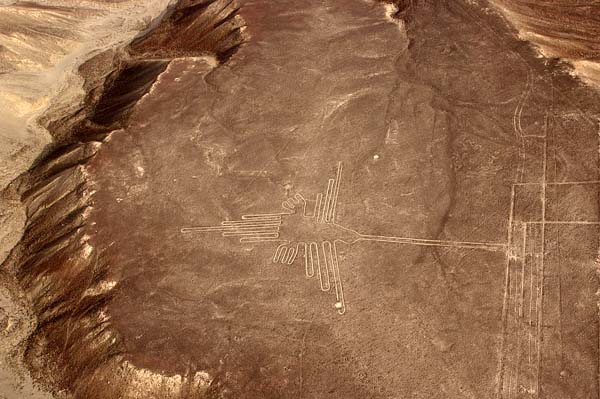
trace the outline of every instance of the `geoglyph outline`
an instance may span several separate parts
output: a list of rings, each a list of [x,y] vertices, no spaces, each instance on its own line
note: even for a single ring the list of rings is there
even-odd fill
[[[283,212],[269,213],[245,214],[238,220],[226,220],[215,226],[183,227],[181,233],[211,233],[220,232],[222,237],[238,237],[240,243],[279,243],[274,252],[271,262],[286,265],[293,265],[301,252],[303,255],[305,275],[308,278],[318,277],[320,290],[325,292],[330,291],[333,282],[336,302],[335,307],[340,316],[346,312],[346,304],[339,264],[338,243],[351,245],[360,242],[378,242],[435,247],[448,247],[507,252],[507,245],[503,243],[464,241],[458,241],[364,234],[344,226],[337,222],[337,208],[342,178],[343,164],[338,162],[335,178],[329,178],[324,192],[317,193],[313,201],[309,201],[299,193],[283,201],[281,205]],[[301,214],[303,218],[310,219],[316,228],[320,225],[326,225],[336,230],[340,237],[318,240],[290,240],[280,236],[288,217]],[[309,212],[309,202],[314,202],[314,209]]]

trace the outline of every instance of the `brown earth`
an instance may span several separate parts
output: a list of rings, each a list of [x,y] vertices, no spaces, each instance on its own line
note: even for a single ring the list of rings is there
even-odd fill
[[[598,245],[598,94],[571,77],[563,63],[541,59],[485,4],[456,1],[423,2],[400,8],[400,20],[392,20],[379,3],[308,0],[304,2],[254,0],[205,6],[183,1],[157,30],[132,45],[119,72],[103,80],[82,117],[56,125],[81,142],[54,154],[20,183],[29,218],[26,235],[9,262],[32,301],[40,322],[26,354],[36,375],[52,387],[69,389],[76,397],[237,398],[540,398],[598,398],[598,331],[596,263]],[[192,29],[205,35],[204,48],[185,39],[165,39]]]

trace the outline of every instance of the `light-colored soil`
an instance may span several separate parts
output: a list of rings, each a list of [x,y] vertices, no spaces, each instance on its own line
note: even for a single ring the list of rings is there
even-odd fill
[[[26,217],[19,198],[12,189],[4,189],[12,180],[26,171],[52,141],[51,136],[39,122],[39,118],[58,119],[76,111],[83,99],[82,80],[76,73],[78,66],[96,54],[126,43],[164,10],[169,0],[125,1],[72,1],[46,0],[28,2],[0,1],[0,45],[4,50],[0,55],[0,187],[0,257],[0,264],[21,237]],[[11,299],[9,292],[20,292],[8,276],[3,281],[1,300],[2,322],[0,346],[0,398],[45,398],[49,395],[32,387],[30,379],[19,359],[22,348],[21,342],[27,338],[35,324],[25,299]]]

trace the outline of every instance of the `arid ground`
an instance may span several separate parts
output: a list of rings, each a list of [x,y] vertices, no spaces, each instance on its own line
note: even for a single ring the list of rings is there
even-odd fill
[[[394,4],[359,0],[239,0],[183,0],[137,14],[157,18],[135,37],[93,44],[95,53],[73,66],[81,85],[77,105],[45,110],[39,121],[51,138],[32,166],[27,172],[16,167],[33,161],[15,158],[2,199],[7,205],[3,250],[16,244],[4,262],[1,278],[7,299],[5,325],[19,313],[20,333],[6,334],[8,357],[47,394],[78,398],[316,398],[475,398],[599,398],[598,232],[600,90],[594,85],[599,46],[597,6],[568,12],[560,1],[536,9],[522,1],[399,1]]]

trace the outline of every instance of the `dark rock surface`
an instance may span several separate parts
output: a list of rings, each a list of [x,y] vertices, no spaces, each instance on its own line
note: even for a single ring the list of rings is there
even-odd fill
[[[35,375],[56,389],[66,389],[81,398],[397,398],[597,398],[598,332],[596,261],[598,245],[598,94],[570,76],[561,62],[542,59],[483,3],[456,1],[404,3],[386,13],[381,4],[358,1],[253,1],[179,2],[158,25],[126,49],[105,54],[87,65],[88,99],[81,113],[55,124],[56,137],[66,144],[14,185],[27,207],[27,231],[7,262],[32,300],[40,323],[29,344],[28,358]]]

